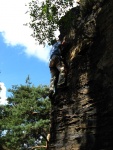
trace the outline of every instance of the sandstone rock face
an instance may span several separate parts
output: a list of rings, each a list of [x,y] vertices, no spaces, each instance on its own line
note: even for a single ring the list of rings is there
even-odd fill
[[[71,16],[73,16],[73,19],[71,19],[71,24],[67,30],[63,26],[64,21],[61,25],[61,37],[66,36],[68,41],[70,45],[66,50],[64,55],[67,67],[67,88],[59,90],[52,101],[51,120],[51,130],[50,132],[51,136],[49,146],[49,150],[113,150],[113,0],[95,0],[95,3],[91,7],[91,11],[87,12],[83,14],[83,7],[79,6],[71,10]]]

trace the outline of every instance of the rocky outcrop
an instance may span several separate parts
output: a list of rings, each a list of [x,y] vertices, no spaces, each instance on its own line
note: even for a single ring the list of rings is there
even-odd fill
[[[88,4],[83,6],[81,2],[79,7],[74,8],[63,17],[60,23],[61,39],[65,36],[69,43],[69,47],[65,51],[64,55],[67,67],[67,86],[65,89],[59,90],[52,101],[51,120],[51,137],[49,145],[49,150],[112,150],[113,148],[113,41],[113,0],[93,0],[93,4],[92,2],[88,11]],[[69,23],[66,27],[66,22],[69,15]]]

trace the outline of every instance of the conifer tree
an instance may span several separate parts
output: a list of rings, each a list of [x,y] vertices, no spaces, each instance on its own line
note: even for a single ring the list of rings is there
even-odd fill
[[[47,135],[49,131],[50,117],[50,102],[48,96],[48,87],[44,85],[44,86],[41,85],[37,87],[33,86],[28,76],[26,80],[26,85],[19,85],[21,86],[15,85],[11,87],[13,88],[8,91],[11,92],[11,96],[7,98],[8,104],[4,106],[0,107],[1,112],[0,113],[0,120],[1,118],[0,125],[0,132],[1,130],[0,142],[2,142],[2,146],[7,147],[7,149],[12,150],[21,150],[28,149],[33,146],[43,144],[47,143],[46,142],[46,135]]]

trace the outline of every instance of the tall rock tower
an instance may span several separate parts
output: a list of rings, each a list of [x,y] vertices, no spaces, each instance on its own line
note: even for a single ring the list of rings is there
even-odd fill
[[[61,38],[66,37],[68,45],[64,53],[64,57],[67,68],[67,88],[59,90],[55,96],[52,100],[51,119],[51,128],[50,132],[51,136],[49,146],[49,150],[113,150],[113,0],[80,0],[80,5],[70,11],[61,19],[60,24],[60,33]]]

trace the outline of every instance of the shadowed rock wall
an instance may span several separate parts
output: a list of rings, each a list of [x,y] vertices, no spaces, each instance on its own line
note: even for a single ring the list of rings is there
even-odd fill
[[[96,0],[91,6],[89,11],[81,4],[77,7],[72,9],[67,15],[62,18],[60,30],[61,34],[61,38],[66,37],[69,45],[65,51],[64,55],[68,71],[67,76],[67,88],[59,90],[52,101],[51,120],[51,128],[50,135],[51,133],[50,145],[50,150],[113,150],[113,0]],[[65,26],[65,19],[69,14],[71,17],[69,26]]]

